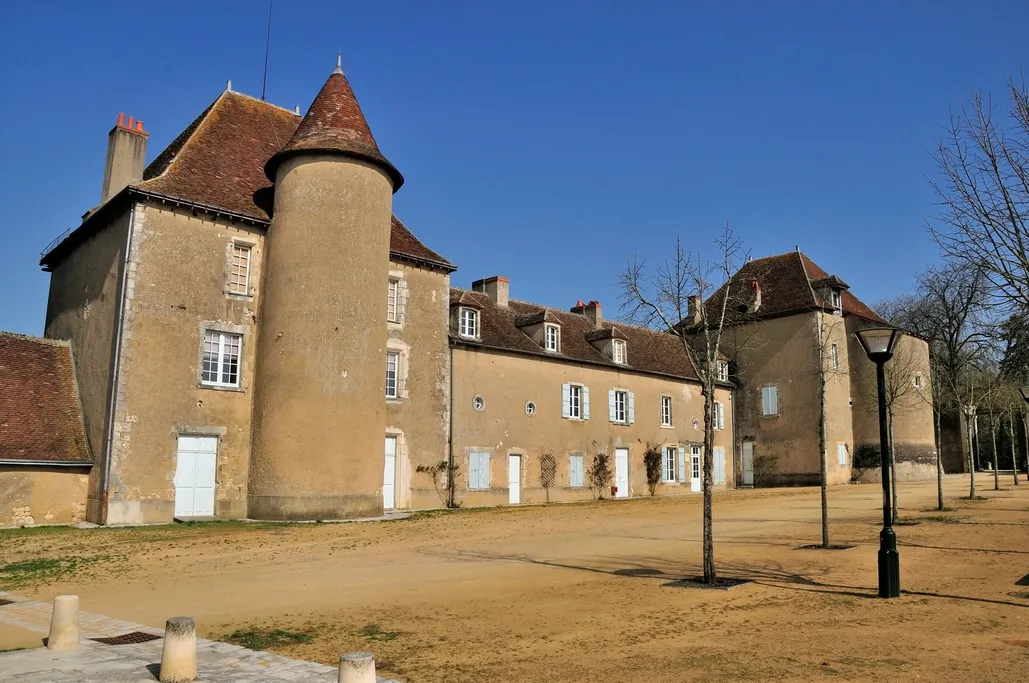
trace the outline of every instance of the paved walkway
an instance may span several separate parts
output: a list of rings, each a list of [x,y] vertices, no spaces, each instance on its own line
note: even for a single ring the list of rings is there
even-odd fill
[[[41,648],[0,653],[0,677],[6,683],[153,683],[157,678],[163,643],[163,630],[80,611],[80,648],[72,651],[54,652]],[[198,681],[211,683],[306,682],[336,683],[338,671],[333,667],[251,650],[231,644],[197,638]],[[26,599],[0,591],[0,601],[12,601],[0,606],[0,622],[46,635],[49,629],[52,604]],[[118,645],[107,645],[96,642],[94,638],[111,638],[132,633],[160,636],[147,642]],[[378,683],[400,683],[379,676]]]

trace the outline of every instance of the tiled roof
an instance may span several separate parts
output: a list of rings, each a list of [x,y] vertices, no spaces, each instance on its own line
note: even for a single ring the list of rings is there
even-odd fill
[[[389,174],[393,182],[394,193],[403,183],[403,176],[380,152],[354,93],[341,69],[338,65],[316,97],[290,140],[266,163],[265,170],[268,177],[274,179],[276,166],[287,156],[303,152],[341,153],[363,159],[379,166]]]
[[[836,275],[830,275],[801,252],[795,251],[783,254],[752,260],[743,265],[733,278],[730,289],[724,284],[705,302],[709,318],[717,316],[728,290],[730,294],[730,304],[727,310],[727,319],[730,324],[737,324],[795,313],[830,307],[817,293],[816,287],[832,284],[842,288],[841,301],[844,314],[857,316],[883,325],[887,322],[849,291],[845,282]],[[761,304],[755,312],[743,312],[738,309],[754,301],[753,283],[756,279],[759,285],[761,294]]]
[[[219,209],[261,222],[270,221],[274,188],[263,171],[269,160],[293,138],[301,121],[300,115],[238,92],[225,91],[155,158],[145,170],[139,190]],[[457,267],[420,242],[404,225],[394,218],[391,230],[391,252],[452,270]],[[88,219],[61,246],[41,259],[42,266],[52,265],[96,228]]]
[[[456,343],[484,346],[543,357],[602,365],[633,371],[668,375],[696,381],[697,375],[679,340],[672,335],[634,326],[604,321],[601,328],[615,330],[613,336],[627,340],[627,364],[616,364],[586,340],[599,332],[590,320],[583,315],[511,299],[507,308],[498,307],[485,293],[451,287],[450,301],[452,305],[457,304],[476,307],[480,312],[480,340],[470,340],[451,334]],[[545,314],[548,320],[560,325],[560,353],[547,353],[519,327],[519,323],[529,319],[540,319],[541,314]]]
[[[34,461],[90,464],[76,381],[74,376],[70,344],[66,342],[0,332],[0,460]]]

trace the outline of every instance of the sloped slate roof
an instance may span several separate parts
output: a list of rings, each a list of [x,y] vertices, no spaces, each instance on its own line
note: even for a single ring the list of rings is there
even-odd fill
[[[290,140],[266,163],[265,172],[269,178],[274,179],[276,166],[287,156],[302,152],[316,152],[341,153],[366,160],[381,167],[392,178],[394,193],[403,183],[403,176],[380,152],[354,93],[341,69],[338,65],[318,94]]]
[[[727,314],[728,324],[738,324],[817,309],[831,307],[816,293],[816,287],[826,284],[847,285],[839,277],[830,275],[801,252],[796,251],[753,260],[743,265],[732,279],[730,290],[725,283],[705,302],[709,318],[718,315],[727,292],[731,298]],[[862,302],[847,289],[843,289],[841,299],[844,314],[857,316],[881,324],[886,324],[885,320]],[[753,280],[758,281],[761,292],[761,305],[755,313],[741,312],[738,307],[752,302],[754,298]]]
[[[91,465],[89,456],[76,381],[74,376],[70,343],[0,332],[0,460]]]
[[[627,340],[627,364],[617,364],[590,344],[587,338],[597,332],[592,322],[583,315],[521,301],[511,300],[507,308],[498,307],[485,293],[451,287],[450,301],[452,305],[457,304],[476,307],[480,312],[480,339],[476,341],[452,335],[456,342],[473,346],[482,346],[555,359],[603,365],[626,370],[665,375],[696,381],[697,375],[679,340],[672,335],[643,328],[604,321],[601,328],[616,330],[614,336]],[[543,314],[561,327],[560,340],[560,353],[547,353],[519,328],[519,322],[530,318],[537,319]]]
[[[292,112],[241,93],[225,91],[155,158],[145,170],[139,190],[219,209],[261,222],[270,221],[274,188],[263,171],[269,160],[287,145],[297,132],[302,117]],[[391,233],[391,253],[425,262],[453,271],[456,267],[416,238],[409,229],[394,217]],[[72,232],[66,244],[41,258],[41,265],[50,265],[99,226],[92,226],[88,216],[81,227]]]

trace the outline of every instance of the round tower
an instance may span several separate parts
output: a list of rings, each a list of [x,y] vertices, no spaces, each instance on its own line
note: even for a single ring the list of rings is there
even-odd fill
[[[382,513],[382,465],[386,424],[385,401],[386,297],[388,278],[392,196],[404,179],[380,152],[347,79],[338,63],[289,142],[266,163],[265,172],[274,183],[274,210],[265,245],[265,273],[258,320],[248,516],[260,519],[333,519]]]

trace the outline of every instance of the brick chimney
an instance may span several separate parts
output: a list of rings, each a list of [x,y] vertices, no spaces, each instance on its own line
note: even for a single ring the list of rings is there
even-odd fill
[[[143,121],[136,121],[130,116],[126,122],[125,114],[120,113],[115,127],[110,131],[101,198],[101,203],[105,203],[111,198],[127,186],[139,183],[142,179],[145,161],[148,133],[143,130]]]
[[[486,293],[489,297],[498,307],[507,308],[509,301],[509,280],[501,276],[493,276],[493,277],[477,280],[472,283],[472,290]]]
[[[748,310],[748,312],[753,313],[759,309],[761,305],[761,289],[759,281],[757,279],[753,279],[751,283],[753,290],[753,298]]]
[[[698,295],[694,295],[689,298],[687,316],[691,325],[699,325],[702,321],[701,309],[702,303],[702,298]]]
[[[602,325],[602,307],[599,301],[593,300],[585,304],[580,300],[570,310],[570,312],[583,315],[589,319],[598,330]]]

